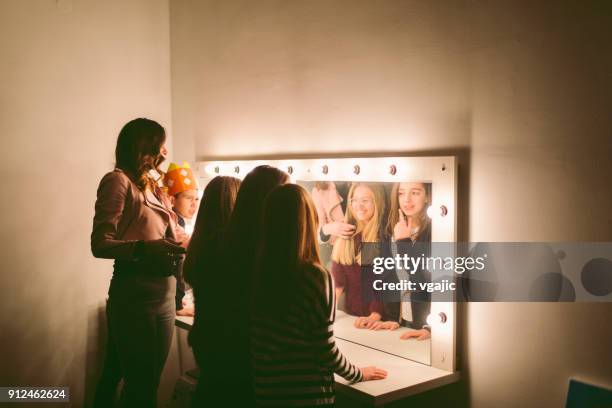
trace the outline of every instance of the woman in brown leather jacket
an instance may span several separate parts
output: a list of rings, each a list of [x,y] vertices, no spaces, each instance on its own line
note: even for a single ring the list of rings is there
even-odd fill
[[[103,177],[98,188],[91,238],[91,249],[95,257],[115,260],[113,276],[110,284],[107,310],[109,327],[110,343],[117,355],[124,383],[121,400],[123,406],[136,407],[156,407],[159,380],[169,351],[173,332],[175,313],[175,274],[185,251],[177,240],[176,220],[168,199],[159,187],[154,174],[160,175],[159,166],[167,154],[165,143],[166,137],[164,128],[155,121],[140,118],[131,121],[124,126],[119,135],[116,148],[116,168]]]

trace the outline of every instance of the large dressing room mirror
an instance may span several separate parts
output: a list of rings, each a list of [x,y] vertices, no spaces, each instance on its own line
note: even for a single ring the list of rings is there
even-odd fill
[[[310,194],[316,208],[319,221],[318,238],[322,264],[330,271],[334,279],[337,309],[334,331],[336,337],[413,361],[454,372],[455,324],[454,297],[439,298],[433,293],[413,287],[399,287],[398,282],[409,281],[424,285],[445,279],[453,281],[454,276],[441,276],[438,271],[422,266],[409,271],[398,265],[382,269],[378,260],[405,256],[417,258],[431,256],[437,250],[431,242],[455,242],[455,198],[456,190],[454,157],[379,157],[372,158],[313,159],[199,162],[197,168],[203,184],[217,175],[229,175],[242,177],[257,165],[266,164],[278,167],[290,175],[292,181],[304,187]],[[390,284],[395,284],[394,290],[388,290]],[[452,252],[437,255],[452,256]],[[448,245],[442,247],[448,252]],[[445,317],[441,323],[439,316]]]

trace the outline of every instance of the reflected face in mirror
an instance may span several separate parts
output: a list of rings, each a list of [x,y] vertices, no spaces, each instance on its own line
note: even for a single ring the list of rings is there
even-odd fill
[[[350,210],[357,221],[361,223],[368,222],[374,216],[375,208],[375,198],[374,193],[368,186],[358,186],[353,190],[353,194],[350,200]]]
[[[423,183],[410,182],[408,183],[400,183],[398,190],[398,200],[400,208],[405,216],[411,217],[422,214],[426,210],[427,198],[425,187]]]

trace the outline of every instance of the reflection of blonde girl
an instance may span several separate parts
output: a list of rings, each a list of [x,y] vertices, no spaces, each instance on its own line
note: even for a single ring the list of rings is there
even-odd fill
[[[402,255],[406,254],[410,257],[420,257],[425,246],[421,245],[415,247],[416,243],[431,243],[431,223],[426,211],[431,202],[430,186],[424,183],[416,182],[408,182],[406,183],[395,183],[391,193],[391,206],[386,229],[386,236],[399,243],[407,243],[412,245],[398,244],[396,251]],[[415,337],[421,341],[430,337],[429,329],[426,325],[426,319],[430,309],[429,297],[422,293],[411,293],[411,298],[419,301],[409,302],[385,302],[385,314],[391,321],[378,322],[370,328],[377,330],[382,329],[395,330],[401,325],[417,329],[404,333],[400,338],[405,339]],[[427,271],[421,269],[414,272],[410,279],[414,281],[427,280]]]
[[[351,187],[348,194],[348,203],[345,216],[346,222],[356,226],[355,234],[349,238],[336,240],[332,253],[332,273],[335,279],[336,293],[337,298],[345,292],[345,308],[347,313],[358,317],[355,322],[355,327],[364,328],[369,328],[376,322],[380,321],[383,311],[383,305],[373,289],[372,282],[373,275],[369,273],[361,274],[361,251],[363,242],[379,242],[382,228],[382,218],[384,211],[384,194],[381,186],[369,183],[354,183]]]

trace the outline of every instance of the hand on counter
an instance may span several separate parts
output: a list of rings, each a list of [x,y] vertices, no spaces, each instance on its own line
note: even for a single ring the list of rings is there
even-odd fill
[[[355,320],[354,325],[357,328],[368,329],[372,329],[375,324],[376,323],[380,321],[381,317],[381,315],[375,312],[374,312],[369,315],[370,316],[364,317],[359,317]]]
[[[381,369],[374,366],[368,366],[370,367],[366,367],[360,368],[362,374],[363,380],[363,381],[367,381],[385,379],[387,376],[387,371]]]
[[[377,321],[379,322],[375,322],[373,326],[369,328],[372,330],[395,330],[399,328],[399,323],[392,321]]]
[[[416,338],[418,341],[425,340],[430,338],[431,334],[428,330],[424,329],[422,329],[418,330],[410,331],[406,332],[400,336],[400,339],[405,340],[412,338]]]

